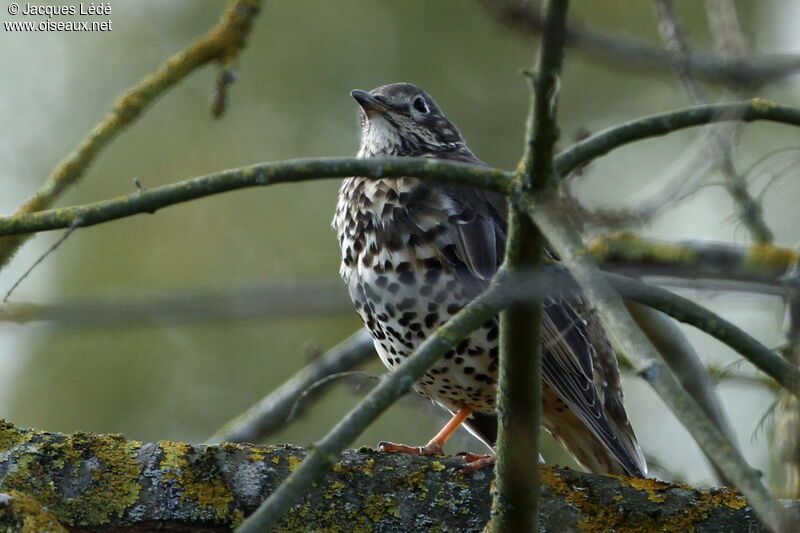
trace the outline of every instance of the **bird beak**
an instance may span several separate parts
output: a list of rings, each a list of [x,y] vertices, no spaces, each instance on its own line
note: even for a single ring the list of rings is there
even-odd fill
[[[366,91],[357,89],[350,92],[351,95],[357,102],[360,105],[367,117],[371,117],[375,114],[385,114],[389,111],[389,107],[375,98],[375,97]]]

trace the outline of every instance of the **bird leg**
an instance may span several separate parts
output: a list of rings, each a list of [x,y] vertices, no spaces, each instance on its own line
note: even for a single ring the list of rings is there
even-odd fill
[[[416,453],[424,455],[443,455],[443,448],[445,444],[457,429],[469,416],[474,409],[463,405],[453,416],[449,422],[424,446],[411,446],[387,442],[380,442],[378,445],[378,451],[387,452]]]

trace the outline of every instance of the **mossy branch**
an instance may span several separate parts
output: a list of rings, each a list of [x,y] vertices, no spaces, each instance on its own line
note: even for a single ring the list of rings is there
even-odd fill
[[[98,532],[177,531],[218,532],[232,530],[311,453],[302,447],[229,444],[207,446],[165,441],[150,443],[127,440],[122,435],[62,434],[19,429],[0,421],[0,530],[43,531],[89,530]],[[488,470],[464,476],[457,471],[464,461],[454,457],[437,458],[353,450],[345,452],[277,525],[276,531],[340,530],[403,531],[425,531],[444,523],[453,531],[481,532],[490,516],[492,472]],[[767,532],[745,499],[733,489],[706,490],[654,481],[585,474],[552,467],[542,467],[541,524],[549,531],[689,531]],[[800,518],[800,503],[785,503]]]
[[[605,269],[640,276],[672,277],[690,279],[714,279],[764,284],[790,291],[784,276],[799,259],[797,252],[791,249],[768,244],[738,245],[713,241],[667,241],[640,237],[632,233],[614,233],[594,239],[589,245],[589,249],[597,262]]]
[[[366,159],[344,158],[301,159],[259,164],[224,171],[130,194],[112,199],[83,205],[4,217],[0,217],[0,236],[11,235],[64,228],[88,226],[142,213],[153,213],[162,207],[242,188],[325,178],[338,178],[356,175],[368,177],[399,177],[411,175],[446,182],[466,183],[471,185],[504,193],[508,191],[512,175],[504,171],[436,159],[424,158],[387,157]]]
[[[800,125],[800,109],[774,103],[758,97],[748,101],[731,103],[701,105],[632,120],[626,123],[608,128],[576,143],[559,154],[556,159],[556,171],[561,176],[565,176],[577,168],[626,144],[666,134],[683,129],[717,122],[766,120],[796,126]]]
[[[164,63],[157,71],[141,80],[138,84],[121,95],[104,119],[97,123],[86,138],[80,142],[76,148],[59,163],[38,191],[16,211],[16,216],[37,212],[52,206],[65,190],[79,180],[103,148],[123,130],[132,123],[160,96],[196,69],[212,61],[218,61],[223,68],[229,67],[243,48],[255,17],[259,12],[261,0],[231,0],[219,23],[204,35]],[[21,235],[0,240],[0,269],[6,264],[27,238]]]

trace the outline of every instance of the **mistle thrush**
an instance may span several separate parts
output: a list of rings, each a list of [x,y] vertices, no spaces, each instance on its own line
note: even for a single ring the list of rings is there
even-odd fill
[[[334,219],[342,254],[341,273],[357,310],[371,334],[380,359],[390,370],[404,360],[434,331],[485,288],[502,261],[506,237],[507,204],[501,195],[464,185],[441,184],[410,177],[373,179],[353,177],[343,180]],[[542,421],[544,426],[582,466],[593,472],[644,476],[646,464],[625,412],[616,359],[598,319],[582,298],[573,293],[547,297],[544,305],[542,359],[543,387]],[[358,157],[391,156],[430,157],[483,165],[466,145],[459,131],[445,116],[431,97],[418,87],[404,82],[365,91],[355,90],[351,93],[361,107],[361,142]],[[418,448],[385,443],[383,449],[441,454],[443,444],[461,422],[491,448],[495,442],[497,425],[494,411],[498,370],[498,320],[493,317],[447,353],[415,385],[415,389],[450,411],[455,417],[428,445]]]

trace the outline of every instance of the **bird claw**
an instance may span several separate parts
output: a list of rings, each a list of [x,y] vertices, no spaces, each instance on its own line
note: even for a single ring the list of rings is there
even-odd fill
[[[485,468],[494,466],[497,457],[493,454],[481,455],[469,453],[458,454],[463,457],[467,463],[467,464],[458,470],[462,474],[466,474]]]
[[[443,455],[443,448],[440,444],[432,442],[424,446],[411,446],[384,441],[378,443],[377,451],[382,452],[412,453],[424,455]]]

